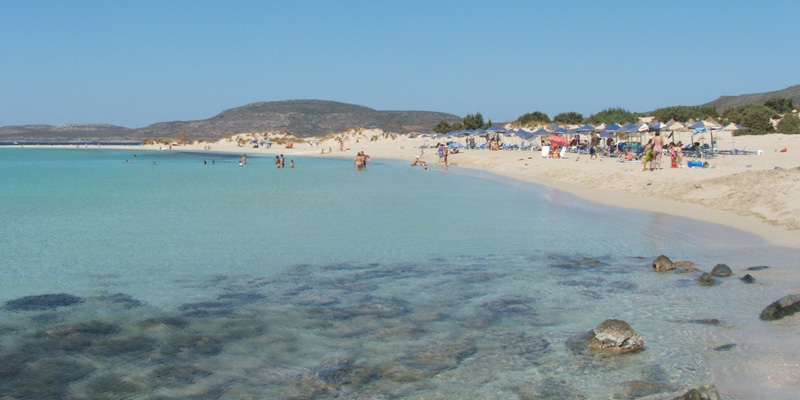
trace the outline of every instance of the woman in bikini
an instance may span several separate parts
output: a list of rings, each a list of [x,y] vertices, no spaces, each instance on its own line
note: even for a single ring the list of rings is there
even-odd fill
[[[655,159],[655,166],[657,169],[661,169],[661,162],[663,146],[663,139],[660,135],[660,132],[656,132],[653,141],[653,152]],[[652,164],[651,167],[652,170]]]

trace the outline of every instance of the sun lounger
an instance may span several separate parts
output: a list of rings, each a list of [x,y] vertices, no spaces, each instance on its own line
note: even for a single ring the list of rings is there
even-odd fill
[[[542,146],[541,151],[541,157],[544,158],[549,158],[550,154],[550,146]]]

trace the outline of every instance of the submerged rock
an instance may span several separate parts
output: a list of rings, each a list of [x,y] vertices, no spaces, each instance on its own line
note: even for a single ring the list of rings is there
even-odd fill
[[[702,319],[694,319],[686,321],[686,322],[698,324],[708,325],[719,326],[721,325],[721,321],[718,319],[700,318]]]
[[[751,274],[747,274],[739,279],[746,284],[750,284],[755,283],[755,278],[750,275]]]
[[[732,272],[730,268],[725,264],[718,264],[712,268],[711,275],[713,276],[726,277],[731,276]]]
[[[378,378],[380,375],[378,370],[367,366],[357,364],[352,360],[343,360],[324,365],[316,374],[317,379],[327,384],[336,385],[351,385],[360,386]]]
[[[77,304],[84,301],[81,297],[68,294],[63,293],[59,294],[51,294],[28,296],[6,302],[6,308],[15,311],[32,311],[47,310]]]
[[[684,395],[673,398],[672,400],[720,400],[720,396],[716,388],[713,384],[704,385],[697,389],[692,389],[685,393]]]
[[[770,268],[767,266],[755,266],[747,268],[747,270],[751,271],[755,271],[767,269]]]
[[[760,314],[760,319],[767,321],[780,319],[800,311],[800,295],[788,295],[769,305]]]
[[[706,273],[702,273],[698,279],[698,281],[701,285],[706,286],[712,286],[716,283],[715,282],[713,278],[710,274]]]
[[[93,300],[97,300],[107,306],[114,308],[120,308],[126,310],[142,306],[144,304],[140,301],[127,294],[120,293],[115,294],[103,295],[95,297]]]
[[[588,333],[587,340],[587,348],[591,350],[614,354],[619,354],[637,351],[643,349],[643,340],[639,333],[632,329],[628,323],[622,320],[608,319],[597,325],[593,330]]]
[[[677,267],[675,265],[666,255],[660,255],[654,260],[652,264],[652,268],[658,271],[662,271],[673,270]]]

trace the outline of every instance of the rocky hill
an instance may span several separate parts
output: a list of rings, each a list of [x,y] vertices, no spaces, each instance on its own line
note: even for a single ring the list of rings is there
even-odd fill
[[[785,98],[792,99],[795,106],[800,105],[800,85],[796,85],[782,90],[769,92],[749,94],[734,96],[722,96],[711,102],[702,105],[705,106],[713,106],[720,114],[726,109],[749,104],[762,104],[766,101],[772,98]]]
[[[161,137],[178,138],[181,132],[186,132],[190,140],[202,138],[215,139],[246,131],[267,131],[288,130],[300,137],[321,136],[355,127],[378,128],[392,132],[430,131],[439,121],[458,122],[461,118],[452,114],[423,111],[380,111],[361,106],[330,101],[314,100],[290,100],[284,101],[254,103],[223,111],[214,117],[196,121],[177,121],[157,123],[146,127],[134,129],[105,124],[74,124],[57,126],[41,125],[9,126],[0,128],[0,141],[18,140],[85,141],[92,140],[115,141],[137,141],[149,138]]]

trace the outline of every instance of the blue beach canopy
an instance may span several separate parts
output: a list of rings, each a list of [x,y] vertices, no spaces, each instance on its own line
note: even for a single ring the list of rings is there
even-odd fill
[[[487,129],[487,131],[492,132],[497,132],[501,133],[506,132],[506,130],[502,128],[500,128],[494,125],[493,125]]]
[[[544,128],[540,128],[533,132],[532,131],[532,135],[539,136],[544,136],[549,134],[549,132]]]

